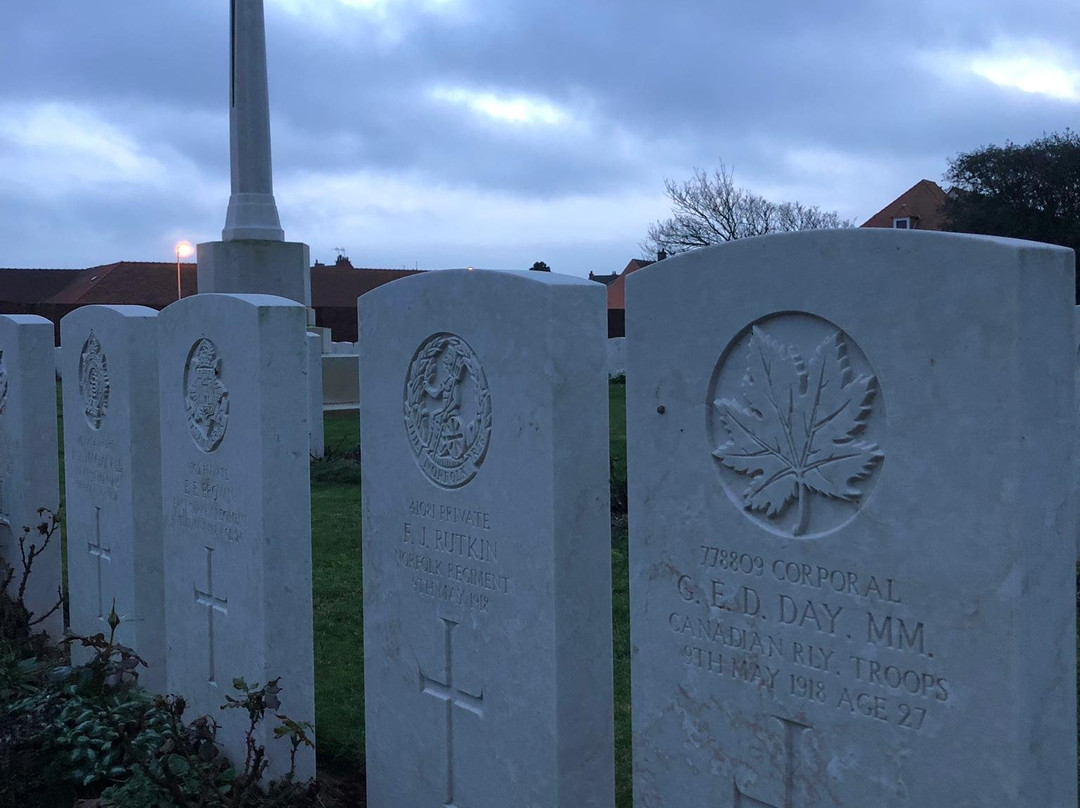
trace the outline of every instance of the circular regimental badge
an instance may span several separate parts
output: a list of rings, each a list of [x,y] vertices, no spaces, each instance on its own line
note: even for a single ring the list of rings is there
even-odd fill
[[[0,350],[0,416],[5,412],[8,393],[8,376],[4,360],[4,352]]]
[[[83,405],[84,414],[90,427],[95,430],[99,429],[108,411],[110,388],[106,357],[98,339],[92,329],[81,350],[79,365],[79,390]]]
[[[404,390],[404,420],[409,442],[414,452],[417,465],[431,481],[444,488],[458,488],[468,483],[477,473],[484,460],[490,440],[492,419],[490,392],[485,373],[475,352],[461,337],[448,333],[438,333],[425,340],[416,351],[409,366]]]
[[[867,500],[885,456],[880,444],[885,435],[884,403],[876,376],[862,351],[847,334],[828,320],[799,311],[768,316],[746,327],[727,346],[716,365],[707,394],[706,425],[708,444],[728,498],[749,518],[772,533],[811,539],[829,533],[850,521]]]
[[[209,339],[199,338],[189,352],[184,375],[185,408],[189,425],[189,432],[196,446],[201,450],[208,453],[214,451],[220,444],[226,432],[229,414],[229,392],[221,380],[222,362],[215,344]]]

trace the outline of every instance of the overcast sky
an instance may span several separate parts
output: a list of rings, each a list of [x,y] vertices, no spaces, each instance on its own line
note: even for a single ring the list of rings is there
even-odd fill
[[[862,222],[919,179],[941,180],[949,156],[990,143],[1021,142],[1080,123],[1080,3],[1057,0],[896,0],[732,2],[716,0],[266,0],[275,191],[286,238],[310,244],[312,258],[331,263],[341,247],[357,266],[526,268],[539,259],[571,275],[620,270],[639,250],[649,223],[669,213],[663,181],[727,163],[739,184],[776,201],[799,200]],[[0,37],[0,267],[83,267],[120,260],[171,260],[176,240],[219,240],[228,200],[228,0],[36,0],[4,3]]]

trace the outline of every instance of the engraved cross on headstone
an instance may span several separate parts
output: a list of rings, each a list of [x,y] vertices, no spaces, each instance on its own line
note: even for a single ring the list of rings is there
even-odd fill
[[[421,692],[441,700],[445,703],[446,730],[447,736],[446,742],[447,758],[446,762],[447,792],[444,808],[456,808],[454,801],[454,779],[453,756],[454,737],[453,726],[453,710],[455,706],[483,718],[483,694],[477,695],[470,694],[455,687],[453,681],[452,632],[458,623],[441,617],[444,624],[445,683],[426,676],[421,668],[419,675]]]
[[[10,516],[6,510],[4,496],[4,481],[0,478],[0,580],[7,574],[9,563],[13,571],[15,558],[14,549],[10,550],[11,556],[3,547],[14,535],[11,525]]]
[[[89,554],[97,558],[97,571],[98,619],[104,620],[102,596],[102,560],[111,561],[111,548],[102,545],[101,536],[101,508],[95,505],[95,540],[87,542]]]
[[[214,611],[227,614],[228,599],[213,595],[213,579],[212,558],[213,548],[207,546],[206,571],[207,591],[200,590],[197,585],[193,585],[195,602],[198,605],[207,607],[208,629],[208,652],[209,682],[215,685],[214,624]]]
[[[794,808],[794,792],[795,758],[797,739],[804,731],[808,730],[811,726],[777,716],[773,716],[784,728],[785,767],[783,776],[784,794],[781,806],[759,800],[749,796],[742,792],[734,778],[732,779],[733,791],[733,808]]]

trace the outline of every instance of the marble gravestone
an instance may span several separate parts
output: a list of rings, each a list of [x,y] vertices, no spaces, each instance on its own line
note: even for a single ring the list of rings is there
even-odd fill
[[[320,334],[308,331],[306,335],[306,381],[308,393],[309,447],[310,456],[315,459],[322,458],[325,453],[325,439],[323,413],[322,338]]]
[[[360,333],[365,685],[368,805],[377,806],[459,806],[463,808],[611,808],[613,801],[612,645],[604,289],[597,284],[548,273],[450,270],[397,280],[368,293],[358,301]]]
[[[1080,305],[1074,307],[1073,331],[1075,366],[1076,372],[1074,378],[1074,401],[1076,405],[1076,424],[1080,429]],[[1075,491],[1080,491],[1080,443],[1074,450],[1074,471],[1073,486]],[[1080,562],[1080,520],[1078,520],[1077,531],[1077,558]],[[1077,432],[1073,431],[1075,441]]]
[[[107,621],[113,607],[122,620],[116,632],[116,641],[135,649],[148,666],[139,670],[140,684],[151,692],[164,692],[166,682],[161,521],[161,468],[156,310],[140,306],[84,306],[65,316],[61,323],[68,583],[71,632],[84,636],[111,633]],[[71,646],[75,662],[88,660],[89,652],[76,643]]]
[[[1073,256],[1069,250],[1026,242],[932,233],[854,230],[770,236],[680,255],[628,280],[627,398],[635,805],[644,808],[961,807],[1076,804],[1075,515],[1069,492],[1073,421],[1072,346]]]
[[[246,715],[242,710],[218,711],[228,695],[237,696],[232,680],[241,676],[250,685],[281,677],[281,713],[299,721],[314,721],[309,467],[307,413],[305,307],[273,296],[201,294],[173,303],[158,316],[159,371],[164,522],[167,689],[184,695],[189,705],[188,718],[210,712],[222,726],[218,736],[234,762],[243,764]],[[267,747],[270,780],[279,777],[289,769],[289,744],[273,737],[273,718],[263,724],[256,740]],[[304,748],[297,756],[297,776],[303,780],[314,776],[314,750]]]
[[[24,552],[29,555],[33,544],[35,555],[23,600],[36,623],[33,630],[45,630],[53,640],[63,636],[63,612],[56,606],[59,601],[62,576],[61,533],[57,530],[48,544],[42,547],[42,535],[35,529],[43,520],[38,510],[45,507],[56,513],[59,506],[58,446],[53,324],[36,315],[0,315],[0,554],[6,564],[0,571],[1,577],[7,564],[14,568],[10,594],[14,597],[24,570],[20,542],[24,537],[23,527],[32,528],[23,545]]]

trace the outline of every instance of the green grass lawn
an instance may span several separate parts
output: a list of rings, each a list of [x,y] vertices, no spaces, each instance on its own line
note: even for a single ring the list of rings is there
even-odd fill
[[[313,542],[313,603],[317,739],[320,762],[359,768],[363,763],[364,723],[363,711],[362,590],[360,519],[360,488],[358,484],[338,484],[314,482],[312,486]]]
[[[357,769],[363,765],[364,733],[363,705],[362,594],[359,479],[355,461],[359,430],[357,413],[327,413],[323,422],[328,458],[312,463],[312,515],[316,696],[316,720],[320,766]],[[614,520],[612,546],[617,804],[620,808],[631,807],[630,659],[627,530],[625,517]],[[625,384],[613,383],[609,387],[612,471],[616,484],[626,484]]]

